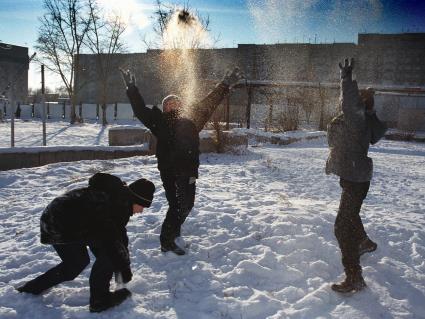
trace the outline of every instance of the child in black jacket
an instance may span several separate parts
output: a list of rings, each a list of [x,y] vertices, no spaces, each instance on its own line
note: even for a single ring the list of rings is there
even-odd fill
[[[158,162],[158,167],[169,206],[166,216],[162,226],[160,238],[162,252],[171,251],[178,255],[184,255],[185,251],[175,243],[175,239],[180,236],[181,227],[194,205],[195,197],[196,180],[198,176],[199,160],[199,133],[228,92],[230,88],[243,78],[237,67],[232,72],[228,72],[222,81],[202,100],[194,105],[190,106],[192,117],[183,117],[183,103],[177,95],[169,95],[162,100],[163,111],[155,106],[151,109],[146,106],[143,98],[136,86],[135,76],[129,71],[120,70],[127,89],[127,94],[135,115],[152,133],[157,138],[156,155]]]
[[[114,272],[116,280],[121,279],[124,284],[132,280],[126,226],[131,215],[142,212],[144,207],[150,207],[155,189],[154,183],[142,178],[127,186],[117,177],[109,174],[97,173],[89,179],[89,187],[72,190],[54,199],[43,211],[40,224],[41,234],[41,243],[52,245],[61,259],[61,263],[40,276],[19,287],[17,291],[30,293],[38,295],[47,289],[65,281],[73,280],[83,271],[90,261],[86,246],[88,246],[96,258],[90,274],[90,312],[100,312],[121,303],[131,294],[125,287],[110,293],[109,289],[110,281]]]

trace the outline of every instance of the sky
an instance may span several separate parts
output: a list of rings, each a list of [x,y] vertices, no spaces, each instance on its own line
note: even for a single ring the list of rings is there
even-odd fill
[[[216,47],[235,47],[239,44],[252,43],[260,44],[267,43],[306,42],[314,43],[357,42],[357,33],[380,33],[425,32],[425,1],[401,0],[306,0],[302,1],[296,0],[190,0],[189,5],[203,16],[209,16],[210,22],[211,37],[218,40]],[[29,47],[33,53],[39,25],[38,18],[44,14],[43,0],[0,0],[0,42]],[[143,43],[142,38],[152,36],[152,16],[154,9],[154,0],[99,0],[101,4],[110,10],[118,10],[128,20],[129,26],[125,36],[125,40],[129,52],[143,52],[146,48]],[[29,87],[39,87],[37,66],[30,66]],[[174,4],[185,4],[187,0],[182,1],[167,1]],[[55,82],[49,86],[57,86]]]

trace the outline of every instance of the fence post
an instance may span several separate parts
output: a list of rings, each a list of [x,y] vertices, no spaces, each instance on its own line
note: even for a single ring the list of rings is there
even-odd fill
[[[20,108],[21,103],[19,101],[17,107],[15,114],[15,117],[18,118],[22,117],[21,116],[21,106]]]
[[[44,64],[42,64],[41,67],[41,74],[42,80],[41,78],[42,92],[42,126],[43,142],[43,146],[46,146],[47,142],[46,141],[46,116],[45,89],[44,67]]]
[[[226,95],[225,101],[226,117],[226,130],[229,130],[230,128],[230,123],[229,125],[230,119],[230,93]]]
[[[12,148],[15,147],[15,115],[14,104],[13,93],[9,96],[11,96],[10,100],[11,112],[11,146]]]
[[[117,114],[118,116],[117,112],[118,114],[117,102],[115,102],[114,109],[114,120],[118,119],[117,118]]]
[[[251,111],[252,95],[253,89],[252,91],[252,86],[248,86],[248,98],[246,110],[246,123],[247,129],[250,129],[250,123]]]

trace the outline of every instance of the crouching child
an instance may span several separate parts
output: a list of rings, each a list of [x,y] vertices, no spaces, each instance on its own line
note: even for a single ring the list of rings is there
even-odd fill
[[[146,179],[139,179],[128,186],[117,177],[109,174],[97,173],[89,179],[88,187],[72,190],[54,199],[45,209],[42,214],[40,223],[41,235],[41,243],[52,245],[62,262],[45,273],[17,288],[18,291],[37,295],[50,288],[65,281],[70,281],[76,278],[87,266],[90,262],[87,245],[95,257],[89,280],[90,290],[90,312],[99,312],[120,304],[132,294],[125,288],[110,292],[110,282],[114,274],[116,282],[128,283],[132,278],[130,263],[126,225],[133,214],[141,213],[145,207],[150,207],[155,189],[154,184]]]

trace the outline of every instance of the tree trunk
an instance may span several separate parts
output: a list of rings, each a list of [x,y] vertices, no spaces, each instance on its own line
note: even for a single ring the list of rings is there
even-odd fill
[[[102,125],[104,126],[108,125],[107,119],[106,115],[107,105],[106,103],[102,103]]]

